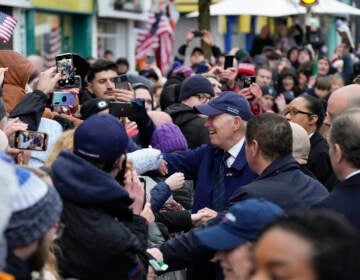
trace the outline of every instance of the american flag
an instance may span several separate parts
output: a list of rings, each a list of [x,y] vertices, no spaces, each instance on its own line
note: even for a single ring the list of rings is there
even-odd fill
[[[51,67],[55,65],[55,58],[57,54],[61,53],[61,30],[57,26],[53,26],[49,33],[44,33],[43,38],[44,54],[46,67]]]
[[[8,42],[11,37],[14,30],[16,26],[17,22],[17,20],[11,16],[6,14],[2,12],[0,12],[0,38],[2,38],[4,43]]]
[[[155,13],[150,11],[146,28],[142,29],[136,29],[137,39],[136,56],[136,60],[138,61],[146,57],[149,53],[155,52],[158,65],[161,70],[165,75],[171,64],[171,55],[174,42],[174,25],[168,13],[163,12]]]

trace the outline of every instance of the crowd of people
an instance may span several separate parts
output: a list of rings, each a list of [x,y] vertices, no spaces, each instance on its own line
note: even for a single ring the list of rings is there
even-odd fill
[[[126,57],[114,60],[111,50],[102,58],[83,58],[75,54],[67,54],[69,64],[79,77],[77,86],[60,86],[61,74],[56,67],[46,69],[43,58],[37,55],[25,57],[13,51],[0,50],[0,209],[0,279],[241,279],[302,279],[315,280],[356,279],[360,273],[360,80],[357,72],[358,57],[347,43],[338,45],[334,56],[325,56],[318,22],[312,21],[304,40],[281,25],[280,38],[272,38],[266,25],[254,40],[251,52],[236,47],[226,54],[214,44],[210,31],[189,30],[183,44],[178,49],[171,69],[165,74],[157,67],[156,60],[141,65],[138,72],[131,72]],[[31,149],[31,145],[16,146],[17,136],[21,131],[40,132],[44,150]],[[54,91],[74,95],[75,104],[52,104]],[[196,47],[187,55],[187,47],[197,37],[210,47],[213,56],[206,59],[204,49]]]

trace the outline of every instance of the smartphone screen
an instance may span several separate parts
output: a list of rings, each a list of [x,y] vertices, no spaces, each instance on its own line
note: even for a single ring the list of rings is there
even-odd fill
[[[70,105],[74,105],[76,102],[76,97],[73,93],[69,92],[61,92],[55,91],[53,94],[52,104],[55,105],[63,106]]]
[[[70,84],[70,85],[74,84],[75,80],[74,79],[75,73],[73,63],[73,59],[72,54],[63,54],[56,56],[56,61],[57,71],[60,75],[59,86],[65,86]]]
[[[115,83],[115,88],[120,89],[126,89],[127,91],[128,87],[128,80],[126,74],[118,76],[117,76],[114,81]]]
[[[230,55],[227,55],[225,56],[224,69],[226,69],[234,66],[233,65],[234,56]]]
[[[14,147],[19,149],[28,150],[41,151],[45,151],[47,150],[47,146],[48,136],[46,133],[34,131],[17,131],[15,134],[15,140]]]
[[[256,82],[256,77],[254,76],[250,76],[252,77],[245,77],[243,83],[243,88],[247,88],[250,87],[251,84]]]

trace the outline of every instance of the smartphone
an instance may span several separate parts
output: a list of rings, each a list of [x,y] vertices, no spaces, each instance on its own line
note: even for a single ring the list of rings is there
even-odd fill
[[[153,56],[147,56],[146,64],[150,64],[149,65],[153,63],[155,59],[155,57]]]
[[[67,105],[74,105],[76,102],[76,97],[73,93],[69,92],[61,92],[55,91],[53,94],[52,105],[66,106]]]
[[[247,88],[250,87],[251,84],[256,82],[256,77],[254,76],[248,76],[250,77],[245,77],[243,81],[243,88]]]
[[[114,83],[115,81],[115,88],[120,89],[126,89],[127,91],[128,87],[128,81],[127,76],[127,75],[125,74],[115,77]]]
[[[195,37],[201,37],[205,34],[201,31],[199,30],[193,30],[195,31],[192,31]]]
[[[20,149],[27,150],[42,151],[46,151],[47,149],[48,136],[47,134],[43,132],[31,131],[18,131],[15,133],[14,146],[15,148]]]
[[[61,54],[56,56],[56,63],[57,71],[60,75],[60,79],[58,83],[59,87],[70,86],[68,85],[73,85],[75,81],[75,74],[73,61],[73,57],[71,53],[64,53],[66,54]]]
[[[134,106],[136,106],[136,105],[130,102],[110,102],[109,105],[109,113],[118,118],[121,117],[127,117],[131,115],[134,111]]]
[[[225,56],[224,69],[229,69],[227,68],[233,67],[234,56],[232,55],[227,55]]]

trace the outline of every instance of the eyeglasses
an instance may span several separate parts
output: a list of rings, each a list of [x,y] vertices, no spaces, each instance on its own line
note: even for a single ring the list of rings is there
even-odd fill
[[[198,95],[194,95],[199,99],[200,102],[206,102],[210,100],[211,98],[211,96],[204,94],[196,94]]]
[[[289,108],[284,112],[284,116],[288,115],[286,114],[291,114],[289,115],[294,116],[298,114],[304,114],[309,116],[314,115],[313,113],[309,112],[302,111],[295,108]]]
[[[62,235],[64,231],[65,227],[66,226],[62,223],[59,222],[55,223],[53,227],[55,230],[54,240],[55,239],[59,239]]]

